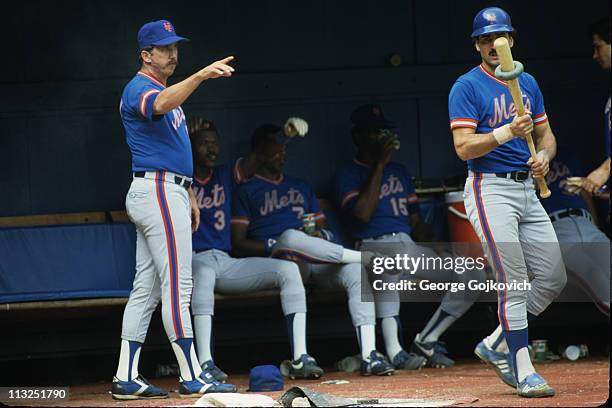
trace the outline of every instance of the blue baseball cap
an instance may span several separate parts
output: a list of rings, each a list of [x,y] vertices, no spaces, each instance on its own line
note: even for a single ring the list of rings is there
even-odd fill
[[[279,368],[273,365],[260,365],[262,366],[257,366],[251,369],[249,381],[249,392],[281,391],[284,386],[284,381]]]
[[[355,128],[364,129],[391,129],[398,128],[396,124],[390,120],[384,117],[381,107],[376,104],[368,104],[356,108],[351,114],[350,118]]]
[[[186,38],[177,36],[172,23],[166,20],[159,20],[144,24],[140,29],[138,33],[138,43],[141,50],[149,46],[160,46],[169,45],[184,40],[189,40]]]

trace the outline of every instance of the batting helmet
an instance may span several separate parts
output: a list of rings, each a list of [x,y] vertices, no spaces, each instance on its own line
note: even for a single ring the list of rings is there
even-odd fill
[[[498,32],[513,32],[514,30],[511,24],[511,20],[509,14],[500,8],[494,7],[488,7],[478,12],[473,21],[473,31],[471,35],[472,38],[491,33]]]

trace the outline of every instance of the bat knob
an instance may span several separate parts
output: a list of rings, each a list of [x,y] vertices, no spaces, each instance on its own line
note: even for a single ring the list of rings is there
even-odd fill
[[[509,71],[503,71],[501,65],[501,64],[496,67],[495,72],[495,77],[501,80],[507,81],[512,80],[517,78],[524,72],[524,68],[523,64],[518,61],[514,61],[514,69]]]

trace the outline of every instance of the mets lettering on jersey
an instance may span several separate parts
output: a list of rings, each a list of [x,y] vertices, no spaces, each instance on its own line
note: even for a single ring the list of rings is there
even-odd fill
[[[193,171],[191,147],[185,122],[185,116],[180,106],[163,115],[153,115],[153,104],[159,93],[166,87],[154,78],[140,71],[126,86],[123,92],[120,104],[120,112],[126,132],[126,138],[132,154],[132,172],[164,170],[191,178]]]
[[[264,205],[258,209],[261,216],[265,216],[275,210],[279,210],[291,206],[298,206],[303,208],[304,204],[304,198],[300,191],[293,188],[290,188],[287,193],[279,198],[277,189],[265,192]]]
[[[516,110],[509,90],[505,82],[499,80],[485,70],[483,66],[479,65],[457,79],[449,94],[449,109],[451,130],[464,127],[474,129],[476,134],[486,134],[503,125],[511,122],[516,114]],[[522,139],[516,138],[496,148],[482,157],[467,161],[468,167],[471,171],[490,173],[530,169],[526,163],[530,156],[526,141]],[[543,124],[548,120],[545,111],[543,98],[537,83],[533,77],[527,73],[523,73],[519,78],[519,84],[522,91],[526,109],[532,112],[533,121],[535,126]]]
[[[236,172],[238,164],[235,162],[216,166],[205,180],[194,179],[192,185],[200,211],[200,226],[193,236],[193,248],[196,252],[211,249],[216,249],[228,252],[231,248],[231,233],[229,220],[231,219],[231,199],[237,183]]]
[[[232,223],[240,223],[248,225],[248,236],[253,239],[260,240],[265,240],[269,238],[276,238],[287,229],[300,229],[302,225],[301,216],[305,213],[315,213],[315,219],[319,220],[324,218],[315,195],[311,188],[303,181],[293,177],[284,175],[277,181],[270,180],[256,174],[252,179],[238,188],[232,207]]]
[[[406,168],[399,163],[391,162],[384,168],[377,207],[369,222],[365,224],[353,219],[349,222],[351,236],[356,239],[375,237],[391,233],[405,232],[410,235],[411,229],[408,218],[409,214],[418,213],[419,209],[416,194],[412,183],[412,179]],[[371,170],[369,166],[356,160],[338,171],[336,177],[336,199],[342,210],[350,214],[361,189],[368,179]]]

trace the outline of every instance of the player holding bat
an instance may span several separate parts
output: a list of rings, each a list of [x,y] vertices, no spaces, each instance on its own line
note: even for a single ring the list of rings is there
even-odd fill
[[[498,282],[508,283],[529,281],[528,273],[533,276],[530,290],[499,290],[498,295],[498,313],[500,325],[493,333],[478,344],[474,352],[484,361],[492,365],[504,383],[516,388],[520,397],[544,397],[554,395],[555,391],[534,369],[528,353],[528,315],[538,316],[558,295],[566,284],[566,274],[556,236],[550,219],[537,198],[533,178],[543,178],[548,171],[549,162],[556,154],[556,141],[546,115],[542,94],[535,79],[527,73],[520,74],[520,65],[501,75],[504,81],[495,76],[496,68],[501,64],[495,41],[503,37],[511,47],[514,42],[510,16],[502,9],[492,7],[481,10],[474,19],[472,37],[474,46],[482,58],[482,63],[457,79],[449,95],[450,124],[456,153],[461,159],[467,161],[469,173],[465,186],[465,205],[470,221],[487,252]],[[506,80],[511,80],[512,74],[520,87],[525,113],[514,102]],[[530,155],[527,140],[533,131],[534,155]]]

